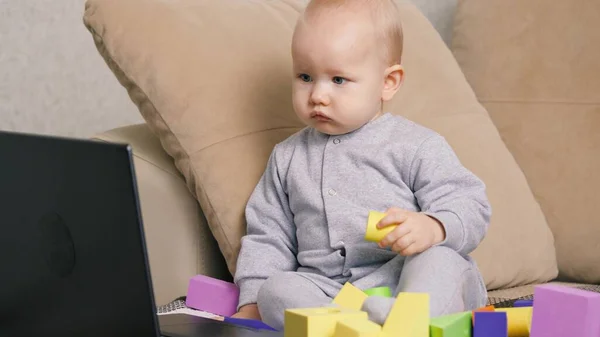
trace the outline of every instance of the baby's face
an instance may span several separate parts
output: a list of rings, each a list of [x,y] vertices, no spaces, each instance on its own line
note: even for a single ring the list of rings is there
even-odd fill
[[[344,19],[342,15],[334,15],[299,23],[292,42],[292,51],[294,76],[293,85],[293,101],[295,112],[304,123],[324,133],[332,135],[348,133],[381,115],[381,105],[385,71],[387,67],[382,56],[382,46],[377,45],[370,23]]]

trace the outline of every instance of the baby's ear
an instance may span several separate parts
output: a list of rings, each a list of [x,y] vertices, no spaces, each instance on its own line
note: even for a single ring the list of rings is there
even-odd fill
[[[396,64],[389,67],[385,70],[384,77],[384,84],[382,94],[382,100],[387,101],[391,100],[402,84],[404,79],[404,70],[402,65]]]

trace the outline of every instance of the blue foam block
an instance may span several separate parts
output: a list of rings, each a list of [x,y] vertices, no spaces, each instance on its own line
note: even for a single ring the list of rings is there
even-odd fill
[[[475,315],[473,331],[473,337],[507,337],[508,333],[507,317],[506,312],[475,312],[474,315]]]
[[[533,305],[533,300],[516,300],[513,305],[515,307],[532,307]]]
[[[224,317],[224,322],[246,327],[261,330],[263,330],[278,331],[261,321],[257,320],[247,319]]]

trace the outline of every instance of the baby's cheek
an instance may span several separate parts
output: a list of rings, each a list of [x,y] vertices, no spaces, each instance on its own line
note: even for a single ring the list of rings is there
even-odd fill
[[[293,106],[296,111],[297,114],[305,113],[307,102],[308,97],[299,92],[295,94],[294,94],[292,98],[293,102]]]

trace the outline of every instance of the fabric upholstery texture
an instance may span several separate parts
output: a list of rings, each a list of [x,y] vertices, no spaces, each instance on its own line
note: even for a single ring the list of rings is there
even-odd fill
[[[503,139],[523,170],[554,234],[561,280],[600,284],[600,219],[592,213],[600,204],[600,174],[600,60],[600,2],[583,0],[551,2],[539,0],[520,1],[516,0],[465,0],[460,2],[456,16],[453,51],[478,98],[489,112]]]

